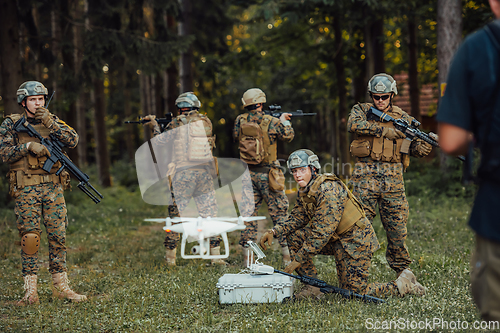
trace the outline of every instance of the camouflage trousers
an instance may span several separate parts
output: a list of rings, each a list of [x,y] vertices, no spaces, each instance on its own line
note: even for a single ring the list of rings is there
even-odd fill
[[[289,203],[284,191],[278,192],[271,191],[269,187],[269,177],[268,173],[250,171],[250,174],[252,183],[255,206],[252,216],[257,216],[259,210],[262,205],[263,201],[265,201],[268,207],[268,211],[274,225],[286,221]],[[241,233],[239,244],[243,246],[247,246],[247,241],[251,240],[256,243],[257,237],[258,221],[250,221],[245,223],[246,227]],[[279,243],[282,247],[287,246],[286,240],[284,236],[280,236],[278,239]]]
[[[200,217],[213,217],[217,216],[217,205],[213,183],[213,179],[211,175],[208,171],[201,169],[187,169],[176,172],[172,184],[174,201],[173,205],[169,206],[168,211],[170,217],[176,217],[180,216],[187,217],[186,208],[192,198],[194,200]],[[172,249],[176,248],[180,238],[179,234],[174,232],[168,232],[165,237],[164,244],[167,249]],[[221,236],[211,237],[210,244],[211,247],[215,247],[220,246]]]
[[[35,232],[41,235],[42,231],[40,223],[43,216],[43,223],[46,229],[49,249],[49,272],[52,274],[66,271],[66,230],[68,222],[67,217],[67,211],[62,188],[60,184],[47,183],[45,184],[27,186],[22,189],[15,202],[15,211],[17,227],[21,237],[28,232]],[[38,252],[28,255],[21,249],[22,269],[23,276],[37,274],[38,270]]]
[[[352,193],[359,199],[363,206],[367,217],[372,224],[376,213],[376,208],[378,204],[381,221],[387,235],[387,242],[386,257],[389,265],[397,274],[410,266],[411,260],[409,252],[406,245],[407,229],[407,224],[409,212],[409,206],[404,191],[396,192],[375,192],[367,188],[356,187]]]
[[[328,242],[318,253],[324,255],[333,255],[335,258],[336,267],[339,283],[339,287],[345,289],[358,293],[378,297],[384,297],[399,294],[395,282],[380,283],[378,282],[368,283],[369,271],[371,265],[372,251],[378,247],[378,243],[371,224],[362,230],[356,226],[342,235],[342,239]],[[301,248],[305,240],[313,238],[313,233],[311,228],[308,226],[288,234],[287,241],[292,259]],[[317,271],[312,256],[296,270],[299,275],[304,275],[313,277],[317,277]]]

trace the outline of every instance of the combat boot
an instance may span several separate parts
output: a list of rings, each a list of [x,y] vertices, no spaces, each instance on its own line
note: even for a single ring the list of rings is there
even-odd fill
[[[34,304],[39,304],[39,298],[37,292],[37,276],[36,274],[34,275],[30,275],[24,276],[24,285],[23,287],[26,292],[25,296],[19,301],[17,303],[18,306],[24,306]]]
[[[62,272],[60,273],[56,273],[52,274],[53,284],[53,296],[61,299],[66,298],[74,302],[81,302],[87,300],[87,296],[78,294],[72,290],[69,286],[69,280],[67,276],[67,272]]]
[[[285,247],[281,247],[281,250],[283,258],[283,263],[285,267],[289,265],[291,263],[291,259],[289,250],[288,246],[283,246]]]
[[[166,254],[165,259],[168,266],[176,266],[176,248],[172,249],[168,249],[167,247],[166,252]]]
[[[417,282],[416,278],[412,271],[408,269],[403,270],[405,271],[400,272],[399,276],[395,282],[397,286],[399,293],[401,297],[405,296],[407,294],[414,294],[418,296],[422,296],[425,295],[425,288],[421,284]]]
[[[317,300],[321,299],[324,295],[324,293],[320,291],[320,288],[309,285],[305,285],[300,292],[299,292],[294,295],[294,299],[297,300],[301,300],[305,299],[310,298]]]
[[[227,265],[227,262],[222,259],[211,259],[211,264],[213,265],[217,264],[218,265]],[[213,255],[220,255],[220,246],[218,246],[210,249],[210,254]]]

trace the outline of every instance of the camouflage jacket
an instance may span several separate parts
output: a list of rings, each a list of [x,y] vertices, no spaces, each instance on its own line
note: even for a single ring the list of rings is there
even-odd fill
[[[28,154],[27,144],[19,144],[19,141],[17,133],[14,129],[14,123],[11,118],[6,118],[0,126],[0,157],[3,163],[11,163],[15,162]],[[50,130],[53,135],[69,148],[74,148],[78,143],[79,137],[75,130],[57,117],[51,113],[51,116],[54,121],[54,124]],[[34,124],[35,120],[34,118],[27,118],[29,123]]]
[[[383,127],[377,122],[369,122],[367,119],[367,113],[370,108],[374,106],[372,103],[356,103],[351,110],[348,121],[347,126],[349,132],[354,133],[358,135],[369,135],[379,137],[382,135]],[[410,146],[410,155],[417,157],[422,157],[416,149],[417,144],[424,142],[419,139],[414,139]],[[410,123],[414,118],[409,115],[403,111],[402,119]],[[369,157],[361,159],[361,161],[366,161],[371,160]],[[392,109],[392,105],[390,108]]]
[[[298,200],[287,219],[283,224],[279,224],[274,227],[277,235],[287,235],[299,229],[309,226],[312,232],[312,237],[304,241],[301,248],[296,254],[294,259],[300,263],[304,262],[309,258],[320,253],[320,252],[330,240],[336,231],[342,217],[344,211],[344,207],[348,197],[346,190],[343,186],[335,181],[326,180],[320,186],[315,198],[316,200],[316,210],[312,217],[307,214],[307,209],[302,205],[300,200]],[[352,230],[346,232],[339,236],[339,240],[346,251],[354,258],[356,258],[365,251],[372,253],[379,248],[379,244],[372,226],[369,222],[363,229],[356,227]],[[309,188],[301,188],[300,191],[309,192]],[[309,183],[312,184],[313,180]]]
[[[273,118],[269,126],[268,133],[270,140],[270,145],[274,144],[278,139],[287,142],[291,142],[294,137],[294,131],[291,125],[284,126],[279,119]],[[255,122],[259,124],[263,121],[265,115],[264,111],[256,111],[254,110],[246,113],[249,113],[248,122]],[[233,130],[233,137],[235,141],[239,140],[241,121],[242,114],[236,118]]]

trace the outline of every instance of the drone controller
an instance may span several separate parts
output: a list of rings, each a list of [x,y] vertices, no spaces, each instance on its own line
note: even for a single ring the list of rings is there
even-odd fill
[[[272,274],[275,272],[273,267],[259,262],[259,260],[265,258],[266,256],[259,247],[258,245],[251,241],[247,242],[252,251],[251,253],[249,248],[249,261],[246,268],[250,269],[253,274]],[[254,254],[256,258],[254,263]]]

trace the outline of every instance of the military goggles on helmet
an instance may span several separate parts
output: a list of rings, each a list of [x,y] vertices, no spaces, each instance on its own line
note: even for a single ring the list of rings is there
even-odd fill
[[[372,95],[372,97],[373,99],[378,101],[379,100],[384,100],[384,101],[388,99],[391,95],[390,94],[388,95],[384,95],[380,96],[376,95]]]

